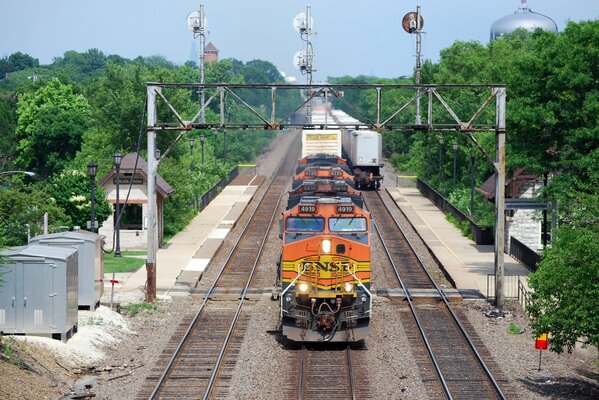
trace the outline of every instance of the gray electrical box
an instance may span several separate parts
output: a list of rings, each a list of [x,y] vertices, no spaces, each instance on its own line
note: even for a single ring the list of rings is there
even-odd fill
[[[63,232],[45,235],[40,235],[35,237],[30,240],[30,244],[34,244],[72,248],[78,249],[78,304],[80,309],[88,309],[92,311],[98,306],[104,290],[103,280],[104,272],[104,254],[102,250],[102,242],[105,236],[87,231],[75,231],[73,232]]]
[[[4,250],[0,253],[4,256],[0,263],[3,283],[0,287],[0,331],[6,334],[22,334],[45,335],[64,341],[77,331],[78,306],[77,301],[77,249],[34,245]]]

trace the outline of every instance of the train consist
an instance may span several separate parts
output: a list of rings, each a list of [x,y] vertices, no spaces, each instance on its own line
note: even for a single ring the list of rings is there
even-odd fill
[[[372,302],[370,289],[371,267],[371,215],[365,210],[362,195],[356,188],[375,189],[380,185],[381,138],[378,133],[369,131],[313,130],[303,130],[302,135],[302,157],[298,162],[287,204],[281,223],[282,252],[278,270],[278,280],[276,297],[280,297],[283,335],[293,341],[320,342],[351,342],[363,340],[368,335]],[[338,114],[326,116],[333,123],[342,117]],[[344,154],[348,155],[347,161],[340,157]],[[347,135],[347,144],[342,146]]]

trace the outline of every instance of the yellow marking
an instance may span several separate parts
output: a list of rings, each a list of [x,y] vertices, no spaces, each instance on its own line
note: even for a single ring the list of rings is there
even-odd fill
[[[306,134],[306,141],[315,141],[334,140],[338,140],[338,134]]]

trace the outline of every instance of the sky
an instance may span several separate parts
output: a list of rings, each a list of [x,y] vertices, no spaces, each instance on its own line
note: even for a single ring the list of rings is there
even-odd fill
[[[438,61],[440,50],[449,46],[456,40],[488,43],[490,27],[496,19],[515,13],[521,0],[375,0],[314,0],[310,2],[297,0],[23,0],[0,0],[0,57],[19,51],[39,59],[41,64],[48,64],[68,50],[83,52],[91,48],[97,48],[106,54],[117,54],[127,58],[140,56],[161,55],[180,65],[189,59],[194,40],[186,24],[187,15],[204,4],[209,34],[206,42],[212,42],[220,51],[220,58],[235,58],[245,62],[255,59],[270,61],[286,74],[303,79],[292,63],[294,54],[305,47],[292,25],[293,16],[311,6],[314,23],[314,82],[324,81],[328,76],[369,75],[384,77],[411,75],[415,61],[415,39],[401,28],[402,17],[420,5],[424,21],[423,58]],[[561,31],[568,22],[599,18],[599,0],[528,0],[528,8],[553,18]]]

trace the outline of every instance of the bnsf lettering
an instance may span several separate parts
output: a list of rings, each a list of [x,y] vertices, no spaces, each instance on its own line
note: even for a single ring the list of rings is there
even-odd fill
[[[350,266],[349,262],[321,262],[317,261],[315,262],[307,262],[299,263],[300,270],[304,268],[308,271],[316,271],[320,270],[325,271],[336,272],[346,270],[348,270]]]

